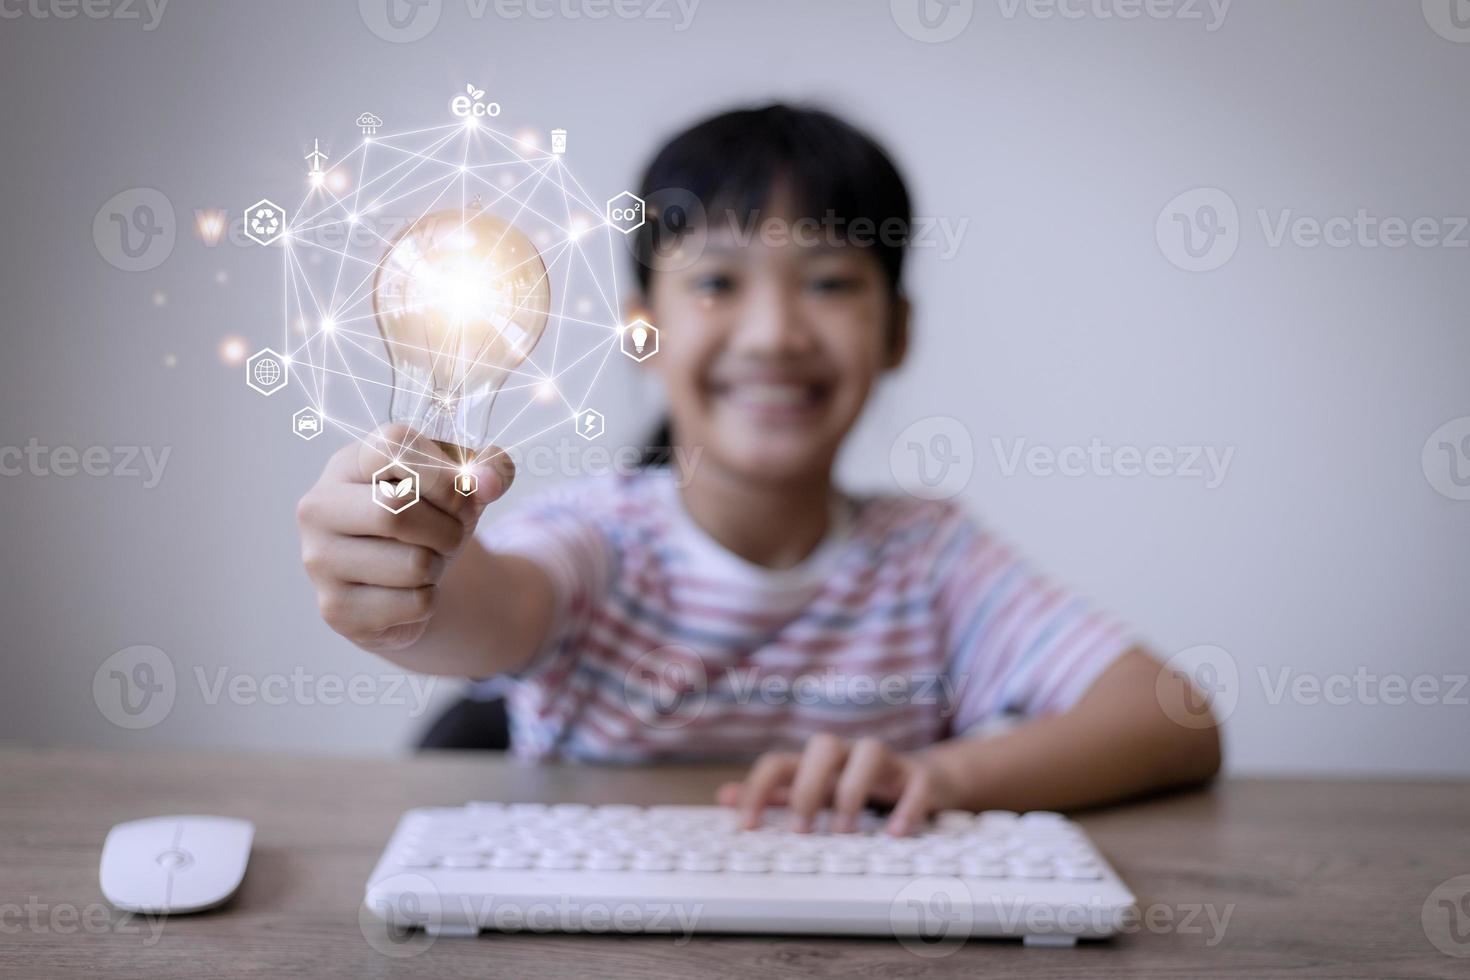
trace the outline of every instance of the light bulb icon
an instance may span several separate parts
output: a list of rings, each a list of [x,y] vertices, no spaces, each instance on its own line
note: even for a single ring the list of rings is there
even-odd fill
[[[529,239],[511,224],[474,203],[468,208],[439,211],[421,218],[395,240],[379,263],[374,282],[374,310],[394,374],[389,420],[407,425],[434,441],[459,464],[467,463],[487,447],[490,414],[496,397],[507,378],[525,361],[547,327],[551,295],[546,263]]]
[[[624,355],[637,362],[642,362],[658,352],[659,343],[658,330],[641,318],[626,325],[622,332],[621,350]]]

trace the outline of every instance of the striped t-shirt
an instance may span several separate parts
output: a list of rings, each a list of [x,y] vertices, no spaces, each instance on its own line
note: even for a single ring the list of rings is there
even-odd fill
[[[799,567],[777,571],[750,563],[722,548],[688,517],[667,469],[587,479],[547,494],[495,520],[482,534],[488,548],[529,558],[546,570],[556,591],[556,610],[550,635],[526,667],[491,683],[508,691],[514,750],[523,757],[615,761],[685,758],[744,758],[773,749],[798,749],[813,733],[878,737],[897,750],[914,750],[1002,717],[1031,716],[1065,710],[1132,641],[1118,621],[1038,576],[953,504],[895,497],[838,498],[827,537]]]

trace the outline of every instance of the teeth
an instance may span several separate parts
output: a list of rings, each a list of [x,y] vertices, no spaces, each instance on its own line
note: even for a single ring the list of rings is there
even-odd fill
[[[810,399],[810,389],[804,385],[761,383],[748,383],[737,385],[732,392],[740,401],[757,406],[792,407],[807,404]]]

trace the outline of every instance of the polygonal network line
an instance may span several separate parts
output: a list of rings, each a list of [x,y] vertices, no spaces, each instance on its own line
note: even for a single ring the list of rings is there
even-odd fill
[[[314,141],[308,192],[278,239],[284,255],[283,346],[291,380],[299,380],[317,420],[366,442],[388,416],[389,401],[412,405],[432,397],[424,382],[394,369],[374,308],[375,278],[393,241],[427,215],[448,210],[468,215],[487,210],[531,240],[545,265],[551,295],[544,334],[524,362],[508,371],[492,407],[486,442],[506,451],[566,424],[586,438],[593,414],[588,398],[609,357],[619,349],[622,311],[616,268],[625,251],[624,234],[604,219],[604,210],[573,176],[562,155],[490,128],[481,118],[400,133],[366,135],[343,157],[324,164]],[[407,447],[388,450],[396,461],[434,468],[440,461]],[[414,352],[436,365],[444,358],[465,358],[464,353],[421,346]],[[488,461],[490,451],[474,445],[476,462]]]

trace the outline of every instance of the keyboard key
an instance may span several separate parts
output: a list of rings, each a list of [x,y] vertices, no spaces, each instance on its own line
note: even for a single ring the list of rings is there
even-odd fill
[[[673,856],[665,851],[641,851],[634,854],[631,864],[632,870],[647,872],[666,872],[674,870],[675,864]]]
[[[780,873],[797,874],[809,874],[816,873],[821,865],[819,857],[813,854],[794,852],[785,852],[777,855],[774,861],[774,870]]]
[[[496,850],[490,860],[491,867],[503,870],[520,870],[530,868],[536,856],[532,853],[516,850]]]
[[[443,867],[450,869],[475,869],[483,867],[484,859],[477,854],[446,855],[439,864]]]
[[[828,874],[862,874],[866,869],[866,861],[860,856],[836,853],[830,853],[821,858],[821,871]]]
[[[727,870],[737,873],[748,874],[760,874],[768,872],[771,866],[771,858],[766,853],[737,851],[730,854],[726,863]]]
[[[612,851],[591,851],[584,860],[584,867],[589,870],[596,871],[620,871],[626,868],[628,860],[626,853]]]
[[[960,867],[962,875],[966,877],[989,878],[1004,878],[1008,876],[1008,868],[1006,864],[1001,862],[970,858],[962,860]]]
[[[686,851],[680,854],[678,861],[679,870],[697,872],[718,872],[724,868],[724,860],[719,854],[701,851]]]
[[[869,858],[867,865],[867,870],[870,874],[896,876],[911,876],[914,872],[913,862],[905,857],[894,855],[885,855],[879,854]]]

